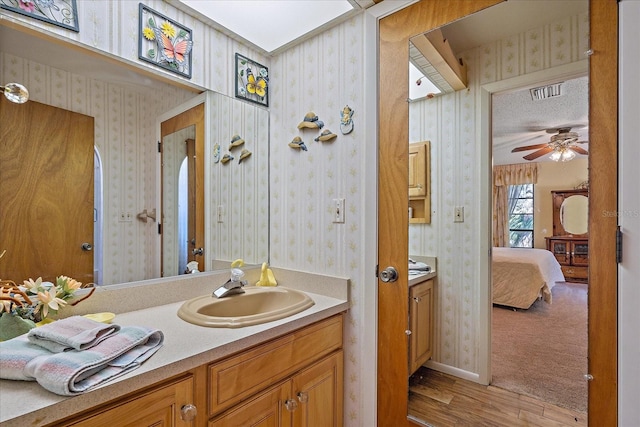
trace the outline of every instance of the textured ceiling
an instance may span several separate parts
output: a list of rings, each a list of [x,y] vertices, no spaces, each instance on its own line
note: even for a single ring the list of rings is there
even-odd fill
[[[569,126],[575,127],[572,131],[578,132],[581,140],[587,140],[588,124],[588,77],[564,82],[562,96],[539,101],[533,101],[528,89],[493,96],[492,128],[493,134],[493,164],[504,164],[528,162],[521,157],[533,152],[511,153],[511,149],[517,146],[538,144],[548,142],[552,134],[547,133],[545,129]],[[556,21],[566,16],[572,16],[588,12],[588,0],[509,0],[449,24],[442,28],[443,34],[456,54],[512,35]],[[548,155],[540,157],[537,161],[549,161]],[[588,144],[579,145],[588,150]]]
[[[561,86],[561,96],[540,100],[533,100],[528,89],[502,94],[495,94],[492,98],[492,116],[493,152],[494,164],[506,164],[526,162],[522,157],[533,152],[534,150],[517,153],[510,153],[514,147],[538,144],[549,142],[551,135],[545,130],[563,127],[571,127],[572,131],[579,134],[579,141],[588,141],[588,76],[575,79],[564,81]],[[548,154],[539,158],[538,161],[549,161]],[[588,150],[588,144],[580,144],[580,147]]]

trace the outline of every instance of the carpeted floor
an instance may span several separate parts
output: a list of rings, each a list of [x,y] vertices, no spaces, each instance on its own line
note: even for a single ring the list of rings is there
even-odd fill
[[[575,283],[558,283],[552,290],[553,299],[551,305],[538,300],[527,310],[514,310],[510,308],[494,306],[492,324],[492,385],[522,394],[532,396],[556,405],[580,412],[587,413],[587,383],[583,377],[587,370],[587,285]]]

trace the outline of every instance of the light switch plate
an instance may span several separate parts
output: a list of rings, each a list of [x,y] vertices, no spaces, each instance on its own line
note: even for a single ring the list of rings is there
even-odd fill
[[[459,206],[454,208],[454,222],[459,223],[465,222],[464,221],[464,207]]]
[[[336,223],[344,223],[345,221],[345,199],[343,198],[339,198],[337,199],[333,199],[333,217],[334,215],[333,222]]]

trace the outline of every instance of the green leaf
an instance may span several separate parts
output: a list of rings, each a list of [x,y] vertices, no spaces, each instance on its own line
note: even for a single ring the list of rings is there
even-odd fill
[[[149,49],[147,55],[151,58],[155,58],[155,50],[153,49]]]
[[[149,27],[154,28],[155,28],[155,23],[153,19],[154,18],[149,18],[148,23]]]
[[[187,35],[187,32],[184,30],[180,30],[179,35],[178,33],[178,37],[183,38]]]

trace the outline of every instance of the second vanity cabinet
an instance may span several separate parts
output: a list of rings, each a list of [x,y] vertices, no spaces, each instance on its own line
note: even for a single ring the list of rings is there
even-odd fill
[[[430,279],[414,285],[409,288],[409,325],[411,333],[410,335],[409,362],[409,371],[411,375],[432,356],[433,348],[433,330],[434,312],[433,308],[434,300],[434,279]]]
[[[343,423],[343,315],[339,314],[225,358],[197,368],[173,379],[145,389],[60,423],[51,425],[87,427],[111,425],[152,426],[201,426],[218,427],[273,426],[301,427],[312,426],[341,427]]]

